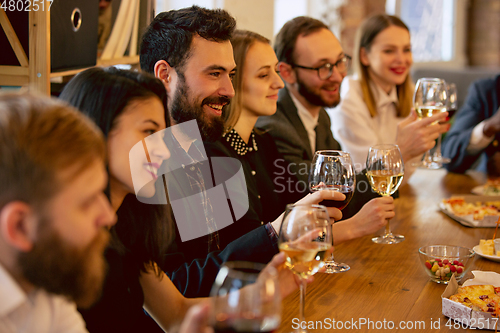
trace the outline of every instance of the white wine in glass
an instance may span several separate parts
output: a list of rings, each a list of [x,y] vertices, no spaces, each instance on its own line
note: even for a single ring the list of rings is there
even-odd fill
[[[329,257],[332,249],[332,230],[329,216],[325,206],[317,205],[307,205],[296,204],[292,205],[288,205],[282,221],[279,238],[279,246],[280,252],[284,252],[286,257],[285,266],[300,278],[300,296],[299,319],[301,323],[304,321],[304,314],[306,287],[305,279],[314,274],[324,265],[325,259]],[[307,331],[299,328],[296,332],[307,333]]]
[[[414,97],[414,106],[417,114],[420,119],[433,116],[435,114],[447,111],[448,96],[448,92],[446,84],[444,80],[437,78],[422,78],[417,81]],[[446,163],[441,154],[441,140],[438,139],[436,146],[434,149],[425,153],[421,163],[418,166],[430,169],[438,169],[442,167],[443,163]]]
[[[387,144],[385,145],[378,145],[370,147],[367,158],[366,169],[367,178],[371,185],[373,191],[383,196],[390,196],[398,189],[403,179],[404,173],[404,166],[402,157],[398,145]],[[386,226],[386,231],[384,235],[372,238],[373,242],[381,244],[394,244],[402,242],[405,236],[393,234],[390,228],[390,222],[388,219]]]

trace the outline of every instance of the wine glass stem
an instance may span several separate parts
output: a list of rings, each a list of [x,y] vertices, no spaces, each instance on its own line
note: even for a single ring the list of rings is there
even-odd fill
[[[390,223],[390,219],[388,219],[387,222],[385,229],[386,232],[385,233],[386,235],[390,235],[391,233]]]
[[[306,280],[304,279],[300,279],[300,301],[299,318],[301,323],[304,322],[304,317],[305,319],[304,312],[305,305],[306,287]]]
[[[437,140],[436,148],[434,152],[434,157],[436,157],[441,158],[442,154],[441,153],[441,143],[442,139],[440,134]],[[434,161],[434,158],[433,159]]]

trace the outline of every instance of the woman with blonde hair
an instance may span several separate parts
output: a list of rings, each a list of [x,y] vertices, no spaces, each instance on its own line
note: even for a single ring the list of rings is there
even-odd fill
[[[446,119],[446,112],[417,122],[417,117],[412,108],[414,86],[410,76],[410,69],[413,64],[409,28],[397,17],[379,13],[365,20],[357,32],[354,57],[355,75],[344,79],[341,88],[341,103],[329,111],[332,122],[332,130],[335,137],[346,151],[350,152],[358,171],[364,168],[369,147],[376,144],[389,143],[398,144],[405,162],[417,158],[434,146],[434,141],[439,135],[447,130],[448,125],[440,125],[434,122]]]

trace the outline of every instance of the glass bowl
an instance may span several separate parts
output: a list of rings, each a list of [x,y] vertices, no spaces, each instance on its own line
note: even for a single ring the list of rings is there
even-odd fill
[[[472,264],[475,254],[474,250],[467,248],[458,246],[438,245],[432,245],[419,248],[419,255],[422,266],[433,282],[447,284],[451,278],[454,273],[457,281],[460,281],[470,268]]]

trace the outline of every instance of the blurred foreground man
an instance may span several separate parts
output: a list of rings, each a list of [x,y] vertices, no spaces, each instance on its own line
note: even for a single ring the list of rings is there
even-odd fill
[[[82,307],[89,307],[99,296],[105,274],[105,261],[103,254],[109,238],[108,228],[114,224],[115,216],[103,192],[107,184],[105,165],[105,145],[100,131],[88,120],[79,113],[64,104],[39,97],[25,95],[8,94],[0,96],[0,332],[53,332],[86,332],[85,325],[74,303]]]

